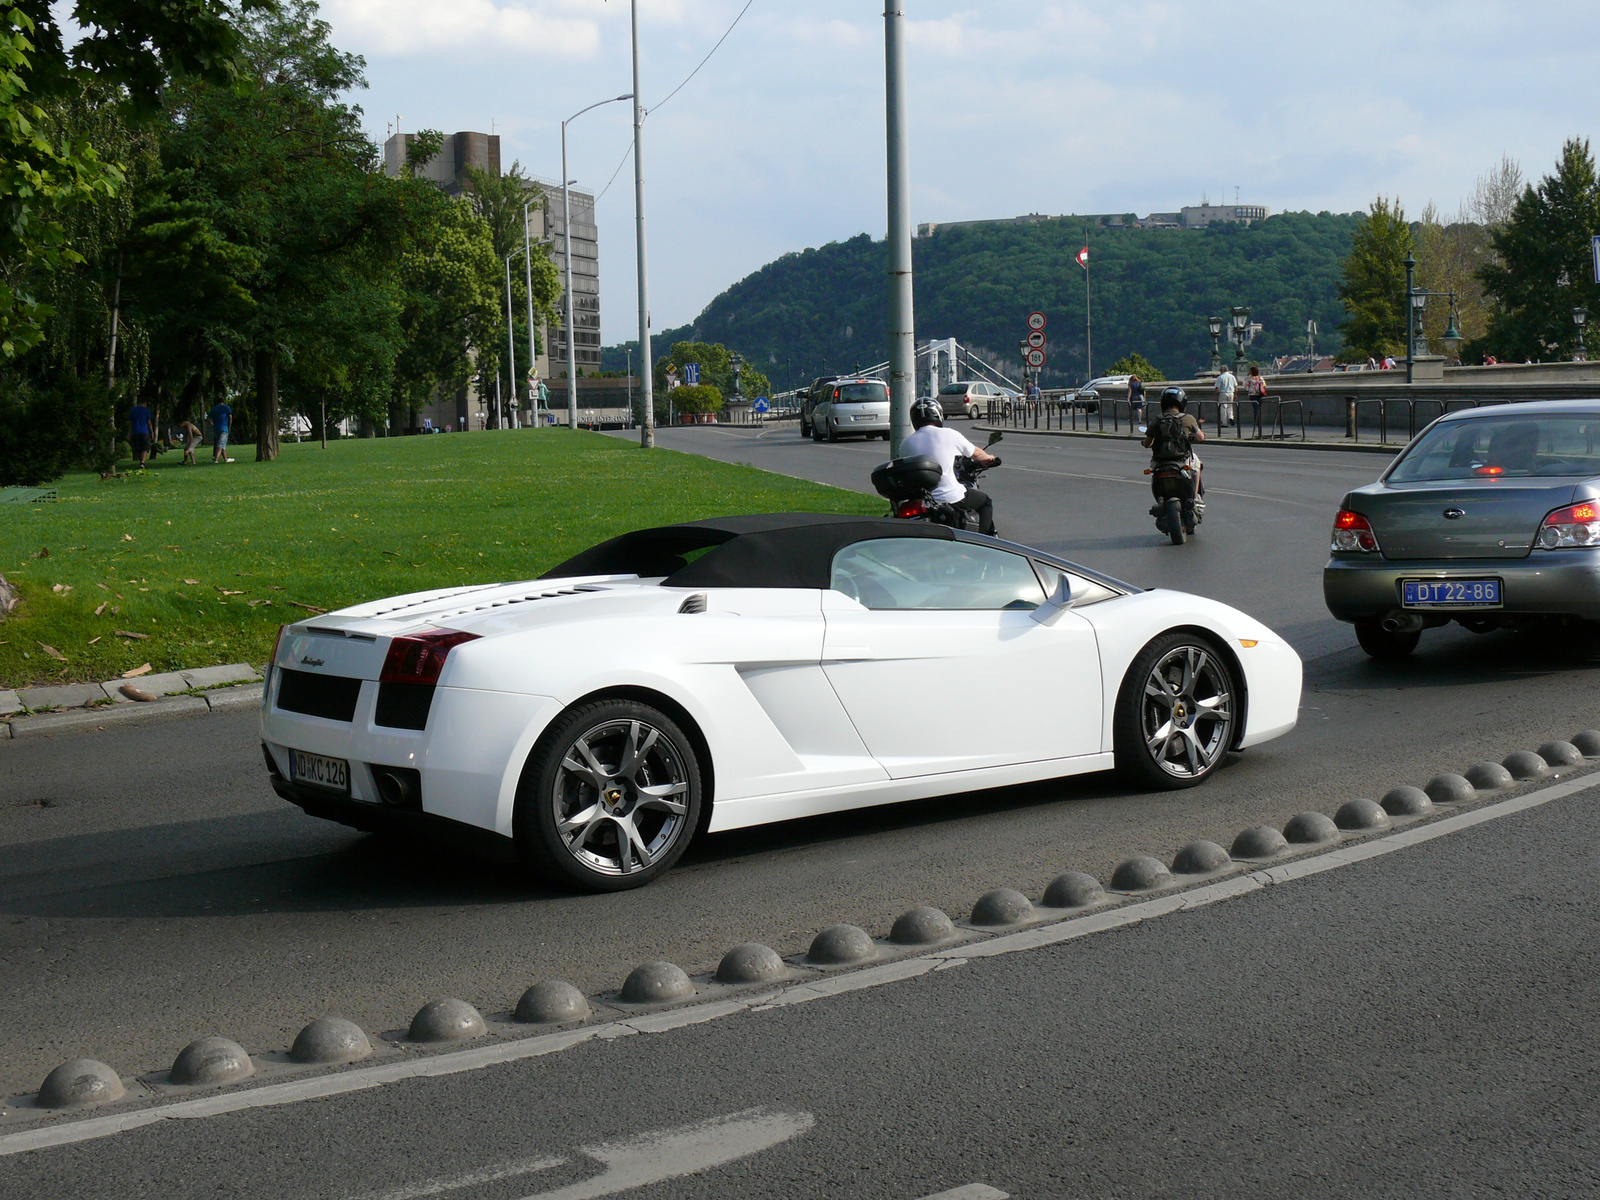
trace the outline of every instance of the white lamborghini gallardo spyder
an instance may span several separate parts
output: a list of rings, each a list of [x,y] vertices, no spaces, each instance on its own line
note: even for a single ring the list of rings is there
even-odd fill
[[[532,582],[487,584],[400,596],[309,618],[282,629],[266,682],[261,731],[273,788],[310,814],[369,830],[393,822],[484,840],[584,889],[618,890],[642,885],[671,867],[695,834],[1117,767],[1144,788],[1198,785],[1232,753],[1286,733],[1296,724],[1302,664],[1286,642],[1248,615],[1215,601],[1174,591],[1142,590],[1026,547],[928,523],[818,514],[772,514],[715,519],[626,533],[583,552]],[[942,719],[967,709],[972,720]]]

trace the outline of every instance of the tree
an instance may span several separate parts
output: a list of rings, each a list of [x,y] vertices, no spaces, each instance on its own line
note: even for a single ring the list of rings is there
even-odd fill
[[[691,363],[698,363],[700,368],[700,383],[713,386],[721,396],[734,394],[733,352],[724,344],[696,341],[684,341],[673,344],[668,355],[656,361],[654,371],[656,393],[664,394],[667,387],[667,368],[674,367],[681,379],[685,376],[684,368]],[[741,361],[739,376],[739,391],[741,396],[748,398],[770,394],[770,379],[747,361]]]
[[[1138,352],[1131,352],[1112,364],[1108,374],[1116,375],[1120,374],[1135,375],[1143,382],[1163,381],[1167,378],[1155,365]]]
[[[1404,350],[1406,307],[1404,259],[1414,250],[1413,236],[1398,199],[1391,203],[1381,196],[1374,200],[1367,215],[1357,223],[1350,252],[1343,262],[1339,297],[1348,316],[1341,329],[1350,352],[1378,357]]]
[[[1576,329],[1571,313],[1576,306],[1600,313],[1600,291],[1592,277],[1591,237],[1600,230],[1600,182],[1587,138],[1566,141],[1554,174],[1545,177],[1536,188],[1526,187],[1504,226],[1491,233],[1490,242],[1495,258],[1479,270],[1484,287],[1496,303],[1485,338],[1469,347],[1469,352],[1495,354],[1506,359],[1569,357],[1576,345]]]

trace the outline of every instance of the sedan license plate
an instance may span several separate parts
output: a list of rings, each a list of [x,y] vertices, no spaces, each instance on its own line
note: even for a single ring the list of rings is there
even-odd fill
[[[1408,608],[1499,608],[1502,603],[1500,579],[1429,580],[1402,580],[1402,606]]]
[[[348,761],[291,749],[289,753],[291,778],[293,782],[312,785],[346,794],[350,792]]]

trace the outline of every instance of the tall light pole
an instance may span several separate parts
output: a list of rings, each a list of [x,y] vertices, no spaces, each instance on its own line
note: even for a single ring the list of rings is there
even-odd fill
[[[1406,360],[1407,384],[1414,382],[1414,324],[1415,320],[1414,299],[1414,272],[1416,263],[1409,250],[1404,262],[1406,280],[1405,314],[1406,318],[1406,342],[1405,346]]]
[[[563,213],[565,320],[567,345],[568,411],[569,429],[577,429],[577,401],[575,347],[574,311],[572,287],[572,266],[569,189],[572,182],[568,172],[566,127],[579,116],[597,107],[633,98],[630,93],[600,101],[585,107],[561,123],[562,169],[562,205]]]
[[[643,411],[641,427],[641,447],[653,448],[655,444],[653,405],[653,376],[649,313],[642,157],[642,127],[644,116],[641,100],[638,27],[638,0],[632,0],[631,13],[632,69],[636,218],[636,243],[638,290],[638,318],[641,359],[641,396]]]
[[[508,325],[508,372],[511,394],[514,402],[517,391],[515,363],[514,314],[509,263],[520,251],[514,251],[505,260],[505,273]],[[498,419],[498,427],[503,430],[505,426],[504,406],[502,404]]]
[[[527,309],[529,368],[530,377],[535,370],[537,361],[531,282],[531,238],[529,230],[529,202],[524,202],[524,235],[525,285]],[[537,392],[530,388],[530,424],[537,424],[538,415]]]
[[[887,232],[890,285],[890,321],[889,386],[891,405],[891,456],[899,456],[902,442],[911,432],[910,410],[915,397],[915,358],[908,148],[904,88],[903,0],[887,0],[884,13],[886,62]]]
[[[1586,361],[1584,334],[1588,313],[1587,309],[1583,307],[1574,307],[1572,311],[1572,318],[1576,327],[1577,339],[1576,353],[1574,361]]]

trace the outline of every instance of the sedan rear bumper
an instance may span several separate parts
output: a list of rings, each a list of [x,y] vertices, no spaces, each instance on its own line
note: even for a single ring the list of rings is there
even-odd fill
[[[1401,582],[1409,579],[1432,580],[1498,578],[1503,582],[1501,606],[1485,609],[1451,607],[1407,610],[1444,617],[1498,614],[1529,616],[1571,616],[1600,621],[1600,550],[1535,551],[1520,559],[1428,560],[1393,561],[1374,556],[1334,556],[1325,566],[1323,576],[1324,600],[1332,616],[1351,622],[1374,620],[1401,608]]]

